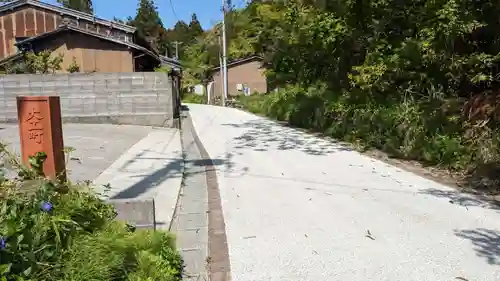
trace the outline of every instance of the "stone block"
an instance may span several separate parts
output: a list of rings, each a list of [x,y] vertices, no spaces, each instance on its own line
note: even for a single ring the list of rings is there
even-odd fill
[[[138,228],[156,229],[155,208],[155,203],[153,198],[149,199],[110,199],[108,202],[114,206],[117,212],[117,220],[125,222]]]

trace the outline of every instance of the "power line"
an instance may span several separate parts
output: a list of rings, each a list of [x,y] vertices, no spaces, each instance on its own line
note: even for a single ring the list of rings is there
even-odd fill
[[[172,2],[172,0],[169,0],[170,6],[173,14],[177,21],[179,21],[179,19],[176,13],[174,6]]]

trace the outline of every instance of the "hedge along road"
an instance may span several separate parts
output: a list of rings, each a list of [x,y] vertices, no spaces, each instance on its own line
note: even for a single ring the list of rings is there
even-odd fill
[[[271,121],[236,109],[188,104],[195,129],[211,159],[222,159],[216,167],[226,229],[232,280],[244,281],[257,280],[277,281],[288,280],[332,281],[336,280],[365,281],[477,280],[486,281],[500,280],[500,210],[494,205],[456,192],[452,189],[360,154],[341,145],[289,128],[280,126]]]

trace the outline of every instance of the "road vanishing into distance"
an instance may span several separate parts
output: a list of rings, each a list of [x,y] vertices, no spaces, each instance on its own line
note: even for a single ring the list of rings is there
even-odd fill
[[[343,145],[296,130],[236,109],[187,104],[195,130],[217,171],[217,178],[225,223],[232,280],[239,281],[371,281],[445,281],[450,280],[489,281],[500,280],[500,210],[495,205],[457,192],[453,189],[360,154]]]

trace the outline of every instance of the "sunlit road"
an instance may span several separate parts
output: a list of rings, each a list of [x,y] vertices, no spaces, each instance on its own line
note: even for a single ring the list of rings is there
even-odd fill
[[[345,148],[338,144],[318,138],[235,109],[189,104],[189,109],[197,134],[216,166],[228,241],[232,281],[288,281],[292,280],[329,281],[425,281],[467,280],[474,281],[500,280],[500,213],[496,208],[473,198],[458,194],[454,190]]]

